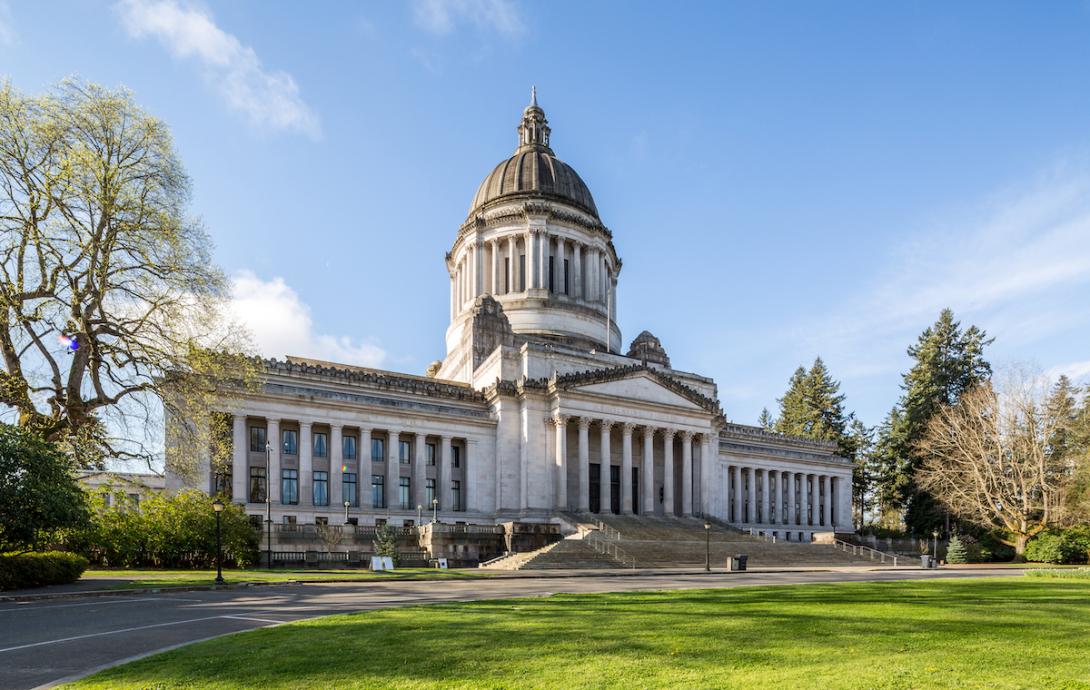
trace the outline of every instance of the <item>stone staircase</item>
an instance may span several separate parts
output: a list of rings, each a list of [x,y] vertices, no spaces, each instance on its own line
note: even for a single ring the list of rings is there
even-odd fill
[[[562,542],[555,542],[536,550],[525,552],[515,552],[480,564],[479,569],[496,570],[519,570],[523,568],[526,563],[540,556],[543,556],[558,546]]]

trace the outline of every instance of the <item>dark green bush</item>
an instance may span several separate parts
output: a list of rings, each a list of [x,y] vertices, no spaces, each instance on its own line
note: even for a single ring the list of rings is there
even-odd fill
[[[1042,533],[1029,542],[1025,551],[1025,556],[1028,561],[1058,564],[1086,563],[1090,554],[1090,527],[1077,527],[1064,530],[1054,530]]]
[[[72,553],[52,551],[53,552],[36,552],[21,554],[0,554],[0,590],[10,590],[69,583],[77,581],[88,566],[87,558]]]
[[[949,564],[966,564],[969,560],[969,553],[965,544],[955,535],[950,540],[947,547],[946,556],[946,562]]]

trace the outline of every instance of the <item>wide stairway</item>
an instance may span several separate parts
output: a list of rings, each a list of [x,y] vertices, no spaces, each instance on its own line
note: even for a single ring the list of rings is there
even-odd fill
[[[710,523],[710,529],[705,529],[703,520],[698,518],[565,514],[565,519],[580,528],[576,534],[532,552],[514,553],[482,565],[483,568],[502,570],[618,568],[642,568],[703,567],[708,550],[713,568],[724,568],[728,556],[745,554],[748,558],[747,567],[827,567],[861,565],[882,566],[880,561],[836,549],[833,545],[792,542],[773,542],[746,534],[720,523]]]

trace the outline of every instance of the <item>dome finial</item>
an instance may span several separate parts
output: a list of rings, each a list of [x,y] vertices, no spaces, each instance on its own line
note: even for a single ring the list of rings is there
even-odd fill
[[[523,150],[529,148],[536,148],[551,153],[549,146],[550,129],[543,110],[537,105],[536,85],[531,87],[531,103],[524,109],[521,122],[518,128],[519,138],[519,146],[517,150]]]
[[[537,107],[536,89],[536,85],[532,85],[531,90],[531,101],[530,105],[533,107]]]

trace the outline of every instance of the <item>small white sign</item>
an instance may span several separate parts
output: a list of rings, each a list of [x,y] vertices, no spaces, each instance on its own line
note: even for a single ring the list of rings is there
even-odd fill
[[[392,557],[386,556],[371,556],[370,569],[373,571],[382,571],[387,570],[392,571],[395,569],[393,563]]]
[[[438,558],[437,561],[437,569],[447,569],[447,558]]]

